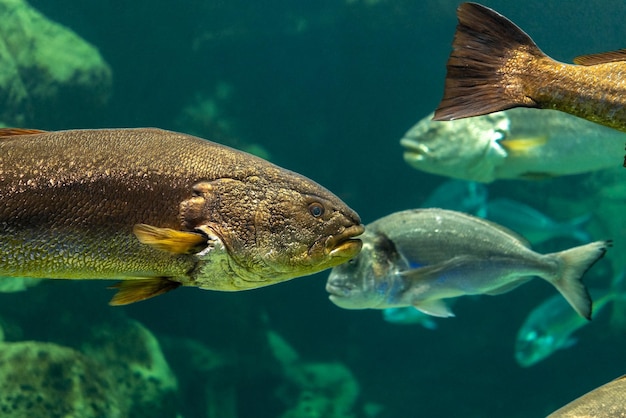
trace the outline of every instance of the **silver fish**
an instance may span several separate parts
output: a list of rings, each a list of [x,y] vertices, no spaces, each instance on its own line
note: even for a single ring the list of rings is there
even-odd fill
[[[578,398],[550,414],[547,418],[613,418],[626,417],[626,375],[622,376],[595,389]]]
[[[623,153],[626,134],[559,111],[530,109],[511,109],[502,112],[446,122],[432,121],[432,114],[423,119],[409,130],[400,142],[404,149],[404,158],[407,163],[418,170],[449,177],[486,183],[501,179],[537,179],[581,173],[617,166]]]
[[[523,367],[529,367],[552,355],[555,351],[571,347],[578,341],[571,335],[589,322],[574,313],[560,295],[554,295],[543,302],[530,312],[517,334],[515,346],[515,358],[518,364]],[[594,313],[596,314],[618,295],[607,289],[590,289],[590,293],[593,299]]]
[[[503,198],[498,198],[486,202],[486,217],[490,220],[515,231],[519,233],[534,245],[556,238],[561,237],[571,238],[583,243],[591,241],[591,237],[584,227],[591,219],[590,213],[585,215],[561,222],[557,222],[546,215],[526,204],[509,199]]]
[[[427,314],[443,317],[454,315],[443,300],[464,295],[488,294],[493,295],[507,292],[537,276],[551,283],[567,300],[577,313],[588,320],[591,316],[591,300],[581,277],[606,251],[609,241],[599,241],[559,252],[544,255],[532,251],[524,240],[513,233],[491,222],[459,212],[440,209],[414,209],[391,214],[368,225],[362,237],[363,247],[360,253],[348,262],[332,269],[326,284],[326,289],[332,302],[345,309],[382,309],[392,307],[413,306]]]

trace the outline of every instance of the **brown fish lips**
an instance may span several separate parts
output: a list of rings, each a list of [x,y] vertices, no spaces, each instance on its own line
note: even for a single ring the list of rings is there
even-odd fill
[[[324,254],[333,257],[338,257],[347,258],[347,257],[351,258],[359,252],[362,246],[362,241],[359,239],[353,238],[364,233],[364,226],[360,224],[356,224],[348,227],[342,227],[338,234],[327,237],[324,243]]]

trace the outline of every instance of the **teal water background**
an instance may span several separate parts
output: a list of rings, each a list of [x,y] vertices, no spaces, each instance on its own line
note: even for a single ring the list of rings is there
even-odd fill
[[[344,199],[367,223],[392,212],[417,207],[444,178],[418,172],[404,163],[398,141],[405,131],[436,107],[442,95],[445,67],[456,23],[455,2],[443,0],[317,1],[110,1],[32,0],[31,4],[49,18],[66,26],[97,47],[114,72],[111,101],[101,109],[66,108],[32,128],[51,129],[152,126],[190,133],[241,147],[255,143],[268,152],[272,162],[311,177]],[[538,279],[506,295],[463,300],[455,305],[456,317],[440,321],[436,331],[384,323],[379,311],[345,311],[329,302],[324,288],[327,271],[275,286],[241,293],[224,293],[184,289],[121,309],[107,306],[111,293],[99,282],[56,281],[20,294],[0,295],[4,311],[20,316],[31,325],[25,334],[42,338],[53,332],[80,333],[82,328],[62,327],[58,321],[67,311],[93,321],[122,312],[156,333],[196,339],[209,346],[236,352],[248,360],[256,355],[258,335],[268,325],[282,336],[305,358],[317,361],[339,361],[351,369],[360,385],[360,402],[383,405],[382,417],[541,417],[590,389],[626,372],[624,329],[616,331],[605,315],[579,332],[579,344],[527,369],[519,368],[513,357],[514,336],[529,310],[556,290]],[[528,32],[544,52],[567,63],[578,55],[624,48],[626,7],[623,1],[578,2],[553,0],[484,1]],[[243,361],[235,376],[239,417],[276,417],[281,409],[272,388],[278,384]],[[589,180],[587,174],[533,183],[500,181],[489,187],[493,195],[534,197],[537,206],[556,194],[574,206],[587,204],[579,186]],[[211,99],[206,120],[180,115],[186,106]],[[606,282],[613,273],[608,263],[599,264],[590,272],[589,281]],[[186,417],[202,416],[196,405],[181,394],[181,408]],[[561,240],[537,249],[547,252],[576,244]]]

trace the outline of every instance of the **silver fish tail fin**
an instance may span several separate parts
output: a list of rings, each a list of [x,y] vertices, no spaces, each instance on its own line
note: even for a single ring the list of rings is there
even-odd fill
[[[435,121],[451,120],[490,113],[520,106],[529,107],[539,107],[534,101],[523,93],[523,89],[518,84],[522,82],[506,73],[507,61],[518,59],[519,55],[545,57],[529,36],[513,23],[498,13],[484,6],[474,3],[462,3],[456,12],[459,21],[453,43],[453,51],[449,57],[443,98],[433,117]],[[527,66],[529,72],[531,67]]]
[[[589,320],[591,319],[592,307],[592,301],[587,288],[582,281],[582,277],[588,269],[606,253],[607,247],[611,246],[611,241],[597,241],[585,245],[576,247],[549,255],[559,258],[562,263],[562,267],[558,276],[550,281],[564,297],[577,313]]]

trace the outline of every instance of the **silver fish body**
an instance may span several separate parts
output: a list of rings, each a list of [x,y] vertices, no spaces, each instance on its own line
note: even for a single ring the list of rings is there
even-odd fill
[[[517,108],[482,116],[445,122],[433,121],[432,114],[423,119],[410,129],[400,141],[405,150],[404,158],[407,163],[416,169],[444,176],[487,183],[500,179],[536,179],[588,172],[617,166],[623,152],[626,134],[558,111]]]
[[[326,288],[334,304],[347,309],[382,309],[392,307],[413,306],[428,314],[445,317],[453,315],[443,300],[465,295],[489,294],[494,295],[507,292],[537,276],[554,285],[580,315],[589,319],[591,314],[591,301],[581,278],[590,266],[604,255],[609,242],[600,241],[556,253],[540,254],[531,250],[523,239],[514,233],[488,221],[459,212],[440,209],[416,209],[391,214],[366,226],[361,253],[347,263],[333,268],[328,279]]]

